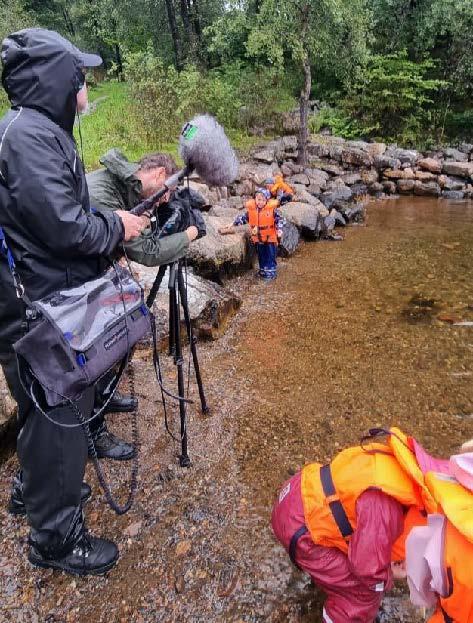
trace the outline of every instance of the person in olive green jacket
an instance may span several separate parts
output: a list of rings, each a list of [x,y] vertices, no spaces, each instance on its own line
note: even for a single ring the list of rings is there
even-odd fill
[[[138,163],[130,162],[117,148],[108,151],[100,160],[104,168],[86,174],[91,206],[101,211],[110,210],[129,210],[161,188],[168,177],[177,171],[177,166],[170,155],[159,153],[146,154]],[[189,227],[186,231],[159,238],[152,236],[150,229],[144,230],[140,236],[133,240],[124,244],[126,252],[130,259],[145,266],[158,266],[172,262],[186,255],[190,242],[196,238],[198,234],[196,227]],[[165,195],[163,202],[167,200]]]
[[[146,155],[137,163],[131,162],[117,149],[111,149],[99,160],[104,167],[86,175],[91,207],[100,211],[130,210],[143,200],[149,197],[163,187],[165,180],[177,170],[176,164],[170,155],[159,153]],[[149,267],[171,263],[186,255],[190,242],[198,236],[198,229],[192,225],[185,231],[160,238],[153,236],[150,228],[145,229],[140,236],[124,244],[127,255],[131,260]],[[99,458],[110,458],[118,460],[126,460],[132,457],[135,450],[133,446],[116,437],[107,428],[103,414],[110,412],[126,412],[134,410],[137,406],[136,398],[115,393],[102,415],[92,420],[90,428],[93,436],[96,451]],[[96,385],[96,407],[103,405],[109,394],[108,386],[113,376],[113,372]],[[144,214],[142,218],[149,224],[150,214]],[[163,202],[170,198],[165,196]]]

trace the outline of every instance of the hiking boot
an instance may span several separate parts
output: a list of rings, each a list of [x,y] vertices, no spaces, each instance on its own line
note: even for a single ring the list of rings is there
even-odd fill
[[[10,500],[8,506],[8,512],[13,515],[26,515],[26,510],[23,499],[22,483],[20,474],[16,474],[13,479],[12,483]],[[83,482],[81,486],[81,504],[83,505],[90,499],[92,492],[90,487],[87,483]]]
[[[83,529],[72,550],[67,554],[60,558],[54,558],[43,556],[35,546],[31,543],[28,558],[31,563],[37,567],[57,569],[70,574],[83,576],[88,575],[102,575],[111,569],[116,563],[119,556],[119,552],[117,546],[111,541],[90,535]]]
[[[104,423],[97,432],[93,436],[93,440],[97,457],[98,459],[107,458],[117,460],[127,460],[132,459],[135,455],[135,450],[134,446],[120,439],[108,430]],[[91,455],[90,450],[89,452],[89,458]]]
[[[138,400],[131,396],[127,395],[123,395],[116,391],[113,397],[105,408],[103,412],[104,414],[111,413],[125,413],[132,412],[137,409],[138,405]]]

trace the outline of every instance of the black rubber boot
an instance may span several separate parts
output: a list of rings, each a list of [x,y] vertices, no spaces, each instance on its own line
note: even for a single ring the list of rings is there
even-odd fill
[[[107,458],[115,460],[129,460],[133,458],[135,454],[135,450],[134,446],[120,439],[108,430],[104,422],[103,425],[98,430],[93,432],[93,441],[98,459]],[[90,451],[88,456],[91,456]]]
[[[44,555],[36,548],[34,544],[31,544],[28,558],[31,563],[37,567],[50,568],[64,571],[70,574],[83,576],[88,575],[102,575],[111,569],[117,562],[119,555],[119,551],[116,545],[111,541],[97,537],[88,534],[83,528],[73,547],[68,553],[58,558]]]
[[[12,483],[10,500],[8,506],[8,512],[13,515],[22,516],[26,515],[26,510],[23,499],[23,494],[21,476],[21,471],[13,477]],[[81,486],[81,504],[85,505],[92,495],[91,487],[87,483],[83,482]]]
[[[138,405],[138,400],[128,395],[123,395],[116,391],[113,397],[105,408],[103,414],[112,413],[125,413],[132,412],[137,409]]]

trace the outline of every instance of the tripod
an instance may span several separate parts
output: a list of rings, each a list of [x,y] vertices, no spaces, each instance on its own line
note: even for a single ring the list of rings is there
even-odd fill
[[[197,340],[193,333],[188,304],[186,283],[183,274],[183,261],[179,260],[171,264],[160,266],[159,270],[149,294],[146,303],[148,307],[152,307],[167,269],[169,268],[168,288],[169,292],[169,354],[173,356],[175,365],[177,366],[179,411],[180,415],[181,453],[179,461],[181,467],[189,467],[191,463],[188,453],[186,418],[186,403],[190,401],[184,397],[185,390],[181,334],[181,324],[179,300],[183,310],[185,324],[190,346],[203,415],[209,413],[209,408],[207,404],[202,381],[197,353],[196,342]]]

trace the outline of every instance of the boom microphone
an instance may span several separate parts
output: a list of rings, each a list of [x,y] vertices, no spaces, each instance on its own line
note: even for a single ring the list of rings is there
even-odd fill
[[[182,180],[186,176],[195,170],[201,179],[209,186],[227,186],[233,182],[237,176],[239,163],[222,126],[210,115],[197,115],[183,126],[179,141],[179,152],[186,166],[165,181],[164,188],[133,208],[130,212],[138,216],[153,207],[156,202],[170,190],[174,190]]]

